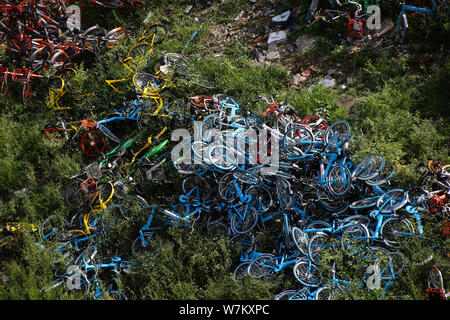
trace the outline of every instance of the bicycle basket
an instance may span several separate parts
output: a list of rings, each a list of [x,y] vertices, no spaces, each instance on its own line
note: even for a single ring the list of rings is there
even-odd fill
[[[102,173],[100,168],[98,164],[97,163],[93,163],[85,167],[85,172],[88,178],[91,178],[98,179],[102,177]]]

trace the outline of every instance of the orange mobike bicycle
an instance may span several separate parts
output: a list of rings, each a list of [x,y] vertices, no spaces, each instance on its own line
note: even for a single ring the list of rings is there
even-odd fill
[[[61,147],[67,143],[74,140],[83,132],[83,133],[80,139],[80,144],[82,152],[89,157],[96,157],[103,153],[106,146],[106,140],[104,134],[96,129],[98,128],[98,123],[91,118],[78,121],[74,121],[66,122],[65,120],[61,119],[54,123],[49,123],[45,128],[42,135],[43,141],[51,144],[55,144],[59,147]]]
[[[22,96],[22,101],[24,105],[30,102],[32,95],[31,78],[42,78],[43,76],[38,74],[34,74],[30,69],[20,68],[13,71],[9,71],[7,67],[0,66],[0,80],[1,84],[0,85],[2,93],[6,95],[10,93],[10,89],[8,81],[8,76],[11,75],[12,82],[19,83],[23,83]]]

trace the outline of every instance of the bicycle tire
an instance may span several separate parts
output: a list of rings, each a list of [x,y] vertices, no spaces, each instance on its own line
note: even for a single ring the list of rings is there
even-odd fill
[[[441,271],[434,265],[433,265],[428,273],[427,281],[428,287],[429,288],[433,288],[437,289],[444,290],[444,285]]]
[[[328,128],[328,124],[323,118],[316,116],[309,116],[311,117],[304,118],[301,122],[301,124],[306,125],[310,127],[312,132],[313,132],[315,141],[324,141],[325,137],[325,134]],[[317,125],[316,123],[321,119],[320,123]],[[312,0],[317,2],[320,0]]]
[[[106,146],[106,142],[103,134],[96,130],[89,130],[85,133],[84,133],[80,140],[80,145],[82,151],[86,156],[95,158],[99,156],[104,150]]]
[[[349,169],[343,165],[335,165],[329,172],[327,176],[327,185],[328,189],[333,195],[337,197],[341,197],[348,193],[352,185],[351,180],[351,173]]]
[[[138,236],[133,242],[131,248],[133,255],[137,256],[143,254],[147,254],[152,256],[159,252],[161,245],[161,241],[159,237],[156,233],[152,232],[143,232],[142,235]],[[146,242],[148,242],[144,244],[142,241],[143,237]]]
[[[274,300],[307,300],[307,298],[305,294],[303,293],[298,293],[298,291],[294,290],[287,290],[280,293],[274,297]]]
[[[382,225],[380,231],[381,236],[384,243],[389,247],[397,249],[403,247],[410,242],[412,237],[414,234],[414,230],[413,226],[409,220],[405,219],[400,219],[396,217],[392,217],[385,220]]]
[[[144,57],[148,52],[152,51],[152,46],[146,43],[137,43],[131,47],[127,53],[127,58],[133,60]]]
[[[69,223],[62,217],[58,215],[52,215],[44,220],[40,227],[39,232],[41,239],[45,242],[58,241],[62,241],[66,239],[65,234],[69,228]]]
[[[234,279],[240,280],[241,279],[246,275],[248,275],[248,273],[247,272],[250,261],[246,261],[242,262],[234,269],[233,274]]]
[[[250,232],[256,225],[258,220],[258,214],[255,208],[251,207],[248,207],[247,212],[246,212],[244,217],[242,218],[240,214],[236,212],[237,213],[234,213],[231,219],[231,228],[234,233],[243,234]]]
[[[317,263],[319,262],[320,258],[320,253],[327,249],[331,248],[331,238],[326,234],[322,232],[319,232],[315,234],[309,239],[308,246],[308,256],[312,262]]]
[[[304,232],[299,228],[294,226],[291,231],[292,237],[295,245],[302,255],[306,256],[308,253],[307,248],[309,240],[309,238],[308,234]]]
[[[234,150],[228,147],[221,145],[215,145],[209,148],[208,155],[208,160],[216,167],[223,170],[229,170],[234,169],[237,165],[235,161],[235,154]]]
[[[247,271],[248,275],[254,278],[259,278],[257,279],[269,277],[274,273],[274,269],[277,264],[275,257],[271,254],[263,254],[258,256],[250,262]]]
[[[251,185],[245,190],[245,194],[251,195],[252,196],[252,200],[259,201],[260,201],[261,205],[261,208],[263,213],[268,212],[273,205],[273,201],[272,194],[269,189],[261,185]]]
[[[326,286],[320,288],[315,291],[315,300],[333,300],[332,295],[332,291],[330,287]]]
[[[315,143],[314,136],[311,130],[306,126],[297,125],[287,130],[282,139],[282,146],[286,151],[291,153],[295,155],[302,155],[306,154],[311,150]]]
[[[329,126],[325,134],[325,144],[332,147],[340,147],[344,145],[350,138],[350,126],[348,122],[344,120],[338,120]],[[335,139],[332,138],[335,134],[337,139],[337,145]]]
[[[317,266],[305,259],[301,259],[294,265],[293,269],[294,277],[302,284],[308,287],[319,287],[322,282],[322,274]]]
[[[80,186],[81,181],[77,179],[77,180],[74,181],[70,183],[64,192],[64,197],[65,201],[70,207],[75,208],[80,208],[87,202],[87,198],[84,192]]]
[[[168,32],[167,27],[164,25],[160,23],[155,23],[157,24],[152,24],[146,27],[143,32],[143,36],[141,37],[141,41],[146,40],[144,41],[149,41],[150,36],[151,37],[150,42],[153,44],[161,44],[164,40]]]
[[[369,237],[369,233],[367,229],[364,225],[360,224],[355,224],[347,227],[342,231],[341,238],[341,245],[344,250],[348,253],[354,256],[359,256],[366,251],[367,246],[369,242],[368,237]]]
[[[401,189],[393,189],[380,196],[377,202],[377,206],[381,213],[389,213],[394,212],[402,208],[407,202],[409,198],[407,192]],[[389,202],[387,206],[385,205],[385,201]]]
[[[379,198],[379,196],[374,196],[376,197],[372,197],[359,200],[356,201],[351,203],[349,206],[350,209],[361,210],[361,209],[365,209],[370,207],[375,206]]]

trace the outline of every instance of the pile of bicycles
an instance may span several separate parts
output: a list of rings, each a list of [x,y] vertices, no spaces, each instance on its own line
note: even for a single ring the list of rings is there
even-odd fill
[[[5,62],[0,67],[1,85],[2,93],[6,94],[10,93],[8,79],[11,78],[12,82],[18,82],[23,83],[23,100],[24,104],[28,103],[32,95],[31,84],[32,78],[43,77],[39,73],[44,70],[61,68],[84,62],[87,67],[100,60],[100,51],[105,48],[112,48],[128,36],[129,31],[120,26],[108,31],[97,25],[81,30],[80,12],[76,12],[62,0],[42,2],[31,0],[22,1],[8,1],[0,6],[0,46],[5,49],[5,60],[12,61],[18,68],[11,72]]]

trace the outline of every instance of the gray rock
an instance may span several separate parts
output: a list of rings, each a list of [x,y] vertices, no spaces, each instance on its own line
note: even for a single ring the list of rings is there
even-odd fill
[[[306,82],[307,78],[303,76],[302,75],[297,73],[293,77],[292,84],[296,86],[297,86],[305,82]]]
[[[287,35],[285,31],[283,30],[276,32],[272,32],[270,33],[268,38],[268,42],[267,42],[269,45],[273,43],[281,43],[286,41],[287,39]]]
[[[280,58],[280,53],[277,51],[271,51],[269,52],[268,52],[265,58],[267,59],[265,60],[275,60]]]
[[[307,51],[315,48],[315,39],[305,35],[300,35],[296,40],[296,46],[298,51],[303,54]]]

